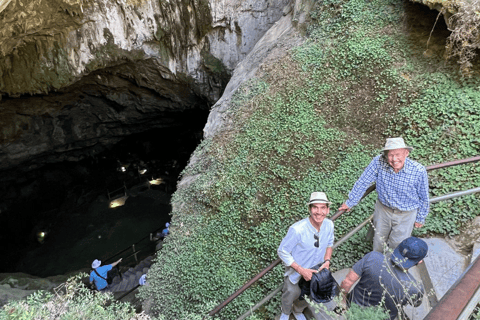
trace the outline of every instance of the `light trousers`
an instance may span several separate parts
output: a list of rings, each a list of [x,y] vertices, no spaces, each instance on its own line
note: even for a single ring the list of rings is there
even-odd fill
[[[416,220],[417,210],[405,211],[390,208],[384,205],[377,199],[375,206],[373,221],[375,229],[375,232],[373,240],[373,250],[383,253],[386,245],[393,251],[401,241],[411,236],[414,226]]]
[[[287,275],[284,280],[284,285],[282,291],[283,292],[281,300],[282,302],[282,312],[288,315],[292,313],[292,311],[296,313],[301,313],[307,306],[308,308],[308,303],[304,300],[300,300],[298,299],[300,295],[301,290],[298,284],[293,284]]]

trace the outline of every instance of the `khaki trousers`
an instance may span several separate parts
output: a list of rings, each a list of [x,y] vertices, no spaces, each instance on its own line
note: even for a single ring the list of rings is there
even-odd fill
[[[292,311],[296,313],[301,313],[307,306],[308,308],[308,303],[304,300],[298,300],[299,296],[300,296],[301,290],[298,284],[294,284],[290,281],[287,275],[284,280],[284,285],[282,291],[283,292],[281,302],[282,300],[282,312],[288,315],[292,313]]]
[[[385,243],[393,251],[401,241],[411,236],[416,218],[417,210],[403,211],[387,207],[377,200],[375,206],[373,221],[375,229],[375,232],[373,240],[373,250],[384,253]]]

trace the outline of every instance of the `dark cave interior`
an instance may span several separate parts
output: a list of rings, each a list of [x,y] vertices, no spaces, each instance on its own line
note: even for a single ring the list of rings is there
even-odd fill
[[[171,127],[149,130],[129,136],[107,150],[76,162],[70,161],[47,165],[31,171],[19,171],[13,182],[3,188],[2,198],[15,199],[7,205],[3,201],[0,214],[1,236],[2,246],[0,272],[22,272],[39,276],[51,276],[90,267],[88,262],[98,257],[111,255],[127,246],[170,221],[170,196],[175,190],[179,175],[187,163],[192,153],[202,139],[202,131],[207,119],[209,110],[191,109],[182,112]],[[151,189],[155,190],[158,201],[140,196],[128,198],[124,207],[112,209],[108,208],[108,198],[144,182],[154,178],[162,182],[158,185],[151,185]],[[84,237],[93,234],[104,242],[112,235],[112,228],[122,229],[121,241],[99,244],[86,241]],[[85,251],[80,242],[85,242],[85,246],[94,246],[105,251],[94,256],[85,253],[88,257],[80,258],[78,252]],[[47,266],[57,259],[57,267]],[[61,262],[59,255],[65,255],[66,262]],[[129,227],[120,225],[122,218]],[[45,233],[45,237],[38,237],[41,232]],[[58,245],[66,246],[65,252]]]

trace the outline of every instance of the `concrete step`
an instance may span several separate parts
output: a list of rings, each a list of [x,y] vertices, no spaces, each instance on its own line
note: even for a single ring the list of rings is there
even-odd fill
[[[129,290],[127,289],[128,285],[128,281],[125,280],[123,281],[115,287],[113,292],[121,292]]]
[[[462,274],[467,266],[468,262],[466,257],[456,252],[445,240],[438,238],[426,238],[422,240],[425,240],[429,247],[427,256],[424,260],[427,268],[438,300],[440,300],[443,296]]]
[[[123,273],[123,277],[128,277],[133,274],[135,274],[135,269],[131,268],[130,268],[125,272]]]
[[[124,291],[127,291],[135,287],[138,283],[138,279],[133,277],[129,279],[127,283],[126,290]]]

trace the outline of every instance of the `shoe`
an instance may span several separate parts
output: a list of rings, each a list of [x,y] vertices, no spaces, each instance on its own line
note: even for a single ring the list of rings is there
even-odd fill
[[[281,314],[281,315],[279,319],[280,320],[289,320],[289,315],[282,313]]]
[[[293,312],[294,317],[298,320],[306,320],[306,318],[303,313],[297,313]]]

